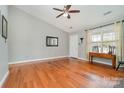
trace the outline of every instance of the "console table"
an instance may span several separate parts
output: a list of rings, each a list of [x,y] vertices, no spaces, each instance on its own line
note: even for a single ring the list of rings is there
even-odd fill
[[[103,53],[90,52],[89,53],[89,62],[92,63],[93,63],[93,57],[104,58],[108,59],[112,59],[112,67],[115,68],[116,66],[116,55],[109,54]]]

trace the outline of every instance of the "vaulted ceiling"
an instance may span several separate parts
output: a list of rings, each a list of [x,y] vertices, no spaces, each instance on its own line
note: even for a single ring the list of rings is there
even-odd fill
[[[56,18],[57,15],[61,13],[58,11],[53,10],[53,8],[58,8],[63,9],[63,6],[61,5],[18,5],[20,6],[15,6],[18,8],[25,11],[26,12],[34,16],[43,20],[52,25],[56,26],[58,28],[68,32],[79,31],[77,30],[82,29],[90,27],[101,24],[107,22],[115,20],[119,18],[124,18],[124,6],[114,5],[107,6],[103,5],[105,6],[99,5],[100,6],[96,5],[73,5],[72,4],[71,9],[76,9],[80,10],[80,13],[70,14],[71,15],[71,19],[67,19],[66,17],[62,16],[60,18]],[[108,13],[108,15],[103,15],[106,14]],[[109,14],[109,12],[110,12],[112,13]],[[73,28],[70,28],[71,27]]]

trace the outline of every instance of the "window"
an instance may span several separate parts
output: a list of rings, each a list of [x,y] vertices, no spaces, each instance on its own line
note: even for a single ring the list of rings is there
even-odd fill
[[[101,40],[101,34],[95,34],[97,35],[92,35],[92,42],[100,42]]]
[[[90,51],[96,52],[109,53],[111,49],[112,51],[112,53],[115,54],[116,46],[116,34],[114,30],[114,26],[112,24],[111,26],[103,27],[96,30],[97,29],[90,31],[92,32],[90,38],[91,36],[91,47]]]
[[[111,41],[115,40],[115,32],[111,32],[107,33],[103,33],[103,41]]]

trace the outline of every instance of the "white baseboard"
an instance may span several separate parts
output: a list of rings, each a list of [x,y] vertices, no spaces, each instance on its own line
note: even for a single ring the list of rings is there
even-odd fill
[[[7,71],[4,76],[2,80],[0,82],[0,88],[1,88],[7,78],[9,74],[9,71]]]
[[[77,57],[77,59],[84,60],[85,61],[89,61],[87,59],[83,58]]]
[[[94,60],[93,61],[97,63],[101,63],[107,65],[112,65],[112,63],[100,61]]]
[[[39,61],[51,60],[51,59],[64,58],[69,56],[57,56],[59,57],[54,57],[46,58],[38,59],[26,60],[13,62],[9,62],[9,66],[11,64],[13,64],[26,63],[28,62]]]
[[[93,60],[94,62],[99,63],[105,64],[107,65],[111,65],[113,64],[101,61]],[[81,60],[90,61],[88,59],[77,57],[77,58]]]

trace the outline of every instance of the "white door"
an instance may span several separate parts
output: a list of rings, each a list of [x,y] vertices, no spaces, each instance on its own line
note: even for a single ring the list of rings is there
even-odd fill
[[[74,57],[77,58],[78,56],[78,35],[70,35],[69,40],[69,44],[70,42],[69,47],[69,51],[70,57]]]

